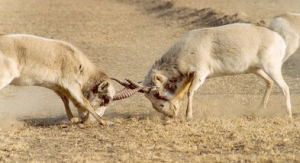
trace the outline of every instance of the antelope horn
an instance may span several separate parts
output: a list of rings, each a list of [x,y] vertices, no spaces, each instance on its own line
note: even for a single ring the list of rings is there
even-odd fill
[[[139,83],[141,82],[136,83],[128,79],[125,79],[129,84],[135,87],[139,88],[143,88],[144,86],[140,84]]]
[[[132,89],[125,88],[120,91],[118,92],[117,93],[113,98],[113,101],[120,100],[127,98],[133,95],[141,89],[142,88],[138,88]]]
[[[132,87],[140,88],[140,90],[138,92],[144,93],[149,92],[151,88],[150,87],[146,87],[140,84],[140,82],[137,83],[132,81],[128,79],[124,79],[129,83],[130,83],[130,85],[134,86]]]
[[[121,85],[125,87],[131,89],[133,89],[138,88],[130,83],[124,82],[123,82],[115,78],[110,78],[113,80],[117,82]]]
[[[113,78],[110,78],[113,80],[117,82],[123,86],[129,89],[135,90],[133,89],[140,89],[136,92],[145,93],[150,91],[150,87],[146,87],[140,84],[140,82],[138,83],[132,81],[128,79],[124,79],[127,81],[125,82],[123,82],[117,79]]]

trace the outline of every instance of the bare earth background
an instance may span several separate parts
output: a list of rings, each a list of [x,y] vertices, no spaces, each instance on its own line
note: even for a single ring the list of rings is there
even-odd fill
[[[299,52],[288,60],[284,67],[284,76],[291,90],[293,110],[295,120],[292,124],[287,121],[283,96],[276,85],[267,109],[258,108],[264,89],[264,82],[260,79],[253,75],[243,75],[211,79],[206,82],[196,95],[194,110],[194,121],[186,122],[184,118],[184,106],[180,117],[171,123],[167,123],[161,116],[153,110],[149,102],[141,95],[137,95],[131,98],[113,104],[106,113],[104,117],[115,122],[113,127],[100,126],[96,124],[75,125],[67,121],[62,102],[54,93],[44,88],[30,87],[7,87],[0,92],[0,162],[184,162],[300,162],[300,56]],[[251,22],[260,25],[265,25],[274,16],[288,11],[300,13],[300,1],[290,0],[251,0],[245,1],[231,0],[79,0],[0,0],[0,33],[28,33],[67,41],[80,48],[95,63],[111,76],[121,79],[128,78],[138,81],[142,80],[150,67],[177,39],[190,29],[213,26],[236,22]]]

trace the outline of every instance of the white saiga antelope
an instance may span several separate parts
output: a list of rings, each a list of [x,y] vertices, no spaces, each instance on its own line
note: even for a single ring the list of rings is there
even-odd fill
[[[101,124],[113,124],[110,122],[105,120],[101,117],[105,110],[106,106],[114,100],[118,100],[127,97],[126,92],[118,92],[115,96],[115,91],[108,76],[98,68],[79,50],[70,44],[63,41],[54,40],[31,35],[19,34],[0,35],[0,90],[9,84],[23,86],[39,86],[48,88],[56,92],[61,98],[64,104],[68,119],[72,121],[77,121],[70,111],[69,100],[71,100],[77,108],[82,122],[87,121],[90,112],[96,120]]]
[[[287,47],[286,48],[285,56],[283,60],[284,63],[290,56],[294,54],[299,47],[300,43],[300,14],[294,13],[286,13],[279,16],[277,16],[270,21],[268,28],[276,32],[280,35],[281,35],[285,42]],[[267,88],[265,92],[265,97],[262,103],[263,107],[266,108],[268,101],[269,98],[271,94],[272,88],[274,84],[273,80],[269,79],[267,83]]]
[[[289,88],[282,76],[281,69],[285,58],[286,44],[283,38],[278,34],[267,28],[255,26],[251,24],[237,23],[218,27],[200,29],[191,31],[186,34],[178,41],[163,55],[161,59],[157,60],[143,81],[142,85],[128,80],[127,85],[133,88],[140,88],[139,92],[143,92],[147,98],[151,101],[154,108],[158,111],[170,117],[176,116],[183,97],[187,92],[188,100],[186,114],[188,120],[192,120],[192,113],[193,97],[195,92],[204,82],[208,78],[229,75],[253,73],[263,78],[269,87],[271,82],[275,81],[282,90],[285,97],[288,116],[292,119],[292,114]],[[270,88],[268,87],[263,99],[266,103],[268,97],[267,93]],[[126,87],[126,82],[122,84]]]
[[[294,13],[285,13],[272,19],[268,27],[269,28],[274,31],[280,34],[283,38],[286,43],[287,47],[286,51],[286,55],[284,59],[285,62],[292,54],[294,54],[299,47],[300,43],[300,14]]]

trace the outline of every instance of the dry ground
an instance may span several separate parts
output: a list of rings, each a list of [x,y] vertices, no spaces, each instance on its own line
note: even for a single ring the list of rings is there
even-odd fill
[[[284,107],[284,99],[277,87],[274,89],[268,109],[261,109],[257,108],[264,90],[264,83],[254,75],[243,75],[232,77],[227,77],[208,80],[196,95],[196,103],[194,109],[194,119],[191,123],[184,120],[184,108],[181,115],[175,122],[168,123],[157,113],[152,109],[150,104],[143,96],[139,95],[112,105],[106,113],[105,117],[115,122],[115,126],[111,127],[100,126],[96,124],[76,125],[67,122],[62,103],[51,91],[41,88],[8,87],[1,91],[0,98],[0,162],[183,162],[300,162],[300,98],[299,73],[300,54],[296,54],[284,65],[284,75],[291,89],[293,109],[295,119],[293,123],[288,123]],[[98,65],[111,76],[122,79],[126,77],[136,80],[142,80],[147,71],[156,60],[187,30],[196,28],[220,25],[235,22],[250,22],[262,25],[266,24],[272,16],[288,11],[300,12],[300,3],[293,0],[251,0],[247,1],[229,0],[174,0],[170,1],[156,0],[39,0],[0,0],[0,27],[1,33],[28,33],[68,41],[82,49],[94,63]]]

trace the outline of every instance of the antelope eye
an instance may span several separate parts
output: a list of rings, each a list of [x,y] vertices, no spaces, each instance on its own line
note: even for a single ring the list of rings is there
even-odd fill
[[[177,87],[177,85],[175,84],[168,84],[167,83],[166,88],[169,92],[174,93],[176,91]]]
[[[109,100],[108,96],[105,96],[103,97],[104,101],[105,104],[109,103],[110,100]]]
[[[155,98],[160,99],[158,100],[169,101],[167,98],[160,96],[160,95],[158,92],[153,94]]]
[[[98,97],[100,98],[104,98],[106,96],[102,93],[98,93]]]
[[[98,86],[95,87],[91,89],[93,90],[91,90],[94,94],[98,93]]]
[[[161,97],[160,96],[158,92],[153,94],[155,95],[154,96],[157,98]]]

